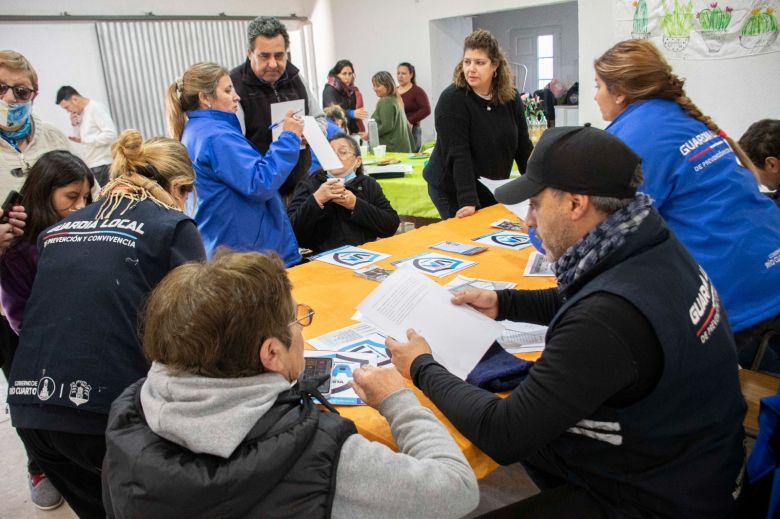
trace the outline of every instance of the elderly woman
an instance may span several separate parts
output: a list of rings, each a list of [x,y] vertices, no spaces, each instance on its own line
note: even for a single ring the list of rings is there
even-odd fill
[[[437,133],[437,143],[424,172],[429,194],[442,218],[471,216],[479,208],[496,204],[495,197],[476,179],[483,177],[499,180],[508,178],[514,161],[523,173],[533,147],[529,138],[522,101],[513,83],[508,63],[494,36],[486,31],[478,29],[465,38],[463,60],[455,68],[452,84],[443,91],[435,108],[435,125]]]
[[[40,253],[35,281],[26,307],[19,345],[11,370],[8,399],[12,421],[29,452],[80,518],[106,517],[102,503],[100,474],[105,447],[105,431],[110,404],[125,388],[147,372],[148,366],[137,337],[139,311],[149,293],[171,269],[189,261],[204,261],[205,252],[193,220],[181,211],[195,179],[185,147],[173,139],[155,138],[144,142],[138,130],[124,130],[112,147],[111,181],[102,191],[101,201],[82,208],[42,232],[37,240]]]
[[[351,133],[358,133],[364,131],[362,120],[368,118],[368,114],[363,105],[363,100],[361,92],[354,83],[355,76],[354,67],[349,60],[343,59],[338,61],[328,74],[327,84],[323,87],[323,108],[325,109],[334,105],[340,106],[345,112],[348,119],[347,130]]]
[[[478,488],[474,474],[451,435],[430,410],[422,406],[394,368],[358,368],[353,375],[357,395],[387,418],[401,453],[360,436],[350,420],[316,406],[312,397],[328,402],[316,389],[319,381],[298,380],[304,369],[304,340],[301,329],[311,323],[315,312],[304,304],[296,304],[284,266],[274,254],[240,253],[219,256],[209,264],[186,264],[168,276],[148,299],[143,336],[144,352],[153,362],[147,378],[137,382],[113,403],[108,427],[104,477],[109,515],[118,519],[138,517],[330,517],[337,518],[384,517],[446,518],[464,516],[478,503]]]
[[[285,205],[278,191],[298,162],[303,122],[289,111],[282,125],[282,132],[264,156],[242,134],[236,112],[240,98],[235,91],[230,77],[224,68],[214,63],[199,63],[189,68],[180,79],[169,86],[167,100],[169,129],[173,137],[182,141],[191,157],[196,174],[195,184],[197,207],[194,217],[203,238],[208,256],[212,256],[217,247],[224,246],[243,251],[275,250],[290,266],[300,261],[297,243],[285,210]]]
[[[604,119],[611,122],[607,130],[620,138],[641,157],[645,179],[639,189],[652,197],[653,204],[679,238],[711,278],[725,306],[736,339],[741,365],[750,366],[760,336],[777,319],[780,306],[780,267],[777,261],[777,252],[780,247],[780,212],[769,198],[761,195],[752,174],[736,161],[749,166],[750,160],[737,144],[692,102],[685,92],[684,81],[677,76],[658,49],[649,40],[628,40],[616,44],[595,61],[597,91],[595,97]],[[772,371],[780,371],[780,358],[775,356]]]
[[[386,145],[388,152],[412,152],[410,129],[404,112],[403,103],[390,73],[386,71],[379,71],[372,78],[373,90],[379,99],[372,117],[377,122],[379,140],[380,144]],[[363,140],[368,140],[366,135]]]
[[[288,208],[288,213],[299,242],[303,246],[317,253],[345,245],[358,245],[395,234],[400,222],[399,217],[385,196],[379,183],[372,177],[363,174],[360,150],[355,140],[340,132],[329,141],[342,163],[342,167],[328,172],[318,171],[298,185]]]
[[[421,135],[421,121],[430,115],[431,111],[430,103],[427,95],[423,89],[417,85],[416,78],[416,72],[414,66],[407,62],[403,62],[398,65],[396,76],[398,83],[397,89],[402,99],[407,120],[411,126],[413,151],[418,151],[421,147],[422,142]]]
[[[24,56],[12,50],[0,50],[0,199],[4,199],[8,192],[13,189],[18,191],[24,181],[26,173],[40,156],[51,150],[68,150],[68,141],[61,132],[32,114],[33,104],[38,92],[38,79],[36,71]]]

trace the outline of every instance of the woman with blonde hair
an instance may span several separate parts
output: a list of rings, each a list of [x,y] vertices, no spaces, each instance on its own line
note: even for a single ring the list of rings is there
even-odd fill
[[[377,122],[379,142],[387,147],[386,152],[412,152],[412,138],[408,122],[404,111],[402,99],[398,92],[391,74],[386,71],[379,71],[372,78],[373,90],[379,99],[371,118]],[[369,137],[364,134],[364,141]]]
[[[771,200],[759,193],[756,181],[747,168],[751,163],[740,147],[709,117],[703,114],[685,92],[684,81],[676,75],[659,50],[648,40],[626,40],[616,44],[595,61],[597,91],[595,97],[604,119],[611,122],[606,130],[622,139],[641,157],[645,180],[639,189],[651,196],[655,207],[713,281],[726,309],[735,337],[742,366],[750,366],[761,334],[777,319],[780,306],[780,266],[776,260],[780,242],[780,212]],[[773,371],[780,371],[780,362],[776,362]]]
[[[291,112],[277,124],[283,130],[264,156],[243,136],[236,113],[240,98],[236,93],[227,70],[214,63],[199,63],[192,66],[168,88],[167,109],[170,134],[186,146],[196,172],[195,187],[197,203],[194,215],[209,257],[220,245],[241,251],[275,250],[289,267],[301,261],[297,243],[286,213],[285,204],[277,191],[298,162],[303,122]]]
[[[430,197],[442,218],[471,216],[478,208],[493,205],[497,202],[490,191],[477,180],[481,176],[497,180],[508,179],[514,161],[523,173],[533,147],[528,134],[523,104],[515,87],[506,57],[492,34],[484,30],[477,30],[468,35],[464,42],[463,58],[455,67],[452,84],[442,92],[434,112],[437,142],[431,157],[424,171]]]
[[[177,141],[161,137],[144,141],[137,130],[125,130],[112,146],[111,181],[103,188],[100,201],[78,210],[42,232],[38,238],[38,269],[24,316],[24,323],[9,379],[11,420],[30,453],[79,517],[105,517],[101,495],[101,466],[105,448],[105,431],[110,403],[129,385],[145,375],[149,367],[138,338],[138,316],[147,296],[169,271],[186,262],[205,260],[205,252],[193,220],[181,211],[195,177],[185,148]]]

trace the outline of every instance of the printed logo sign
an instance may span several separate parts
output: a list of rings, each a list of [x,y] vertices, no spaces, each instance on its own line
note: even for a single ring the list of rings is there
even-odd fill
[[[86,381],[79,380],[70,383],[69,399],[77,406],[79,406],[89,401],[90,393],[92,388]]]
[[[349,252],[336,252],[333,256],[334,261],[350,267],[375,261],[379,258],[379,254],[368,252],[351,251]]]
[[[38,384],[37,395],[40,400],[45,401],[49,399],[54,393],[56,388],[56,385],[54,381],[51,377],[44,377],[40,379]]]
[[[430,273],[435,273],[447,270],[453,270],[463,263],[462,261],[455,259],[440,257],[430,257],[428,258],[422,258],[413,260],[413,265],[420,270]]]
[[[498,233],[491,236],[491,240],[498,244],[510,247],[515,247],[527,244],[530,240],[527,235],[511,234],[498,234]]]

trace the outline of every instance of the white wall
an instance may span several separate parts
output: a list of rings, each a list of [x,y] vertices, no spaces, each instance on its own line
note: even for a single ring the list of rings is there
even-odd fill
[[[39,93],[33,104],[33,112],[47,122],[56,126],[66,135],[72,134],[72,129],[67,112],[55,104],[56,92],[62,85],[71,85],[86,97],[97,100],[108,107],[108,102],[94,24],[87,23],[39,24],[23,24],[19,23],[5,24],[0,23],[0,49],[11,49],[21,53],[30,61],[38,74],[39,86]]]
[[[434,105],[440,91],[438,87],[445,80],[442,72],[436,71],[436,79],[431,76],[435,68],[432,62],[432,40],[440,26],[429,22],[439,19],[473,15],[557,3],[534,0],[483,0],[479,2],[468,0],[399,0],[392,2],[341,0],[327,0],[332,4],[336,58],[347,57],[354,61],[358,74],[358,84],[364,92],[369,108],[373,108],[375,102],[369,78],[376,70],[393,70],[399,61],[410,61],[416,66],[420,85],[426,90]],[[704,61],[672,61],[672,66],[682,76],[688,78],[687,89],[690,96],[700,107],[731,135],[740,136],[751,122],[764,117],[780,117],[780,97],[776,93],[780,78],[780,54],[775,53],[732,60]],[[592,100],[594,80],[592,61],[619,40],[612,12],[613,0],[578,0],[580,107],[580,123],[589,122],[602,127],[606,125],[601,119],[597,106]],[[452,67],[445,74],[451,74]]]
[[[569,86],[577,80],[579,72],[578,65],[579,54],[577,12],[577,2],[526,8],[477,16],[473,18],[474,29],[480,28],[490,31],[497,39],[501,47],[508,52],[512,43],[510,39],[510,31],[515,28],[530,29],[541,27],[557,26],[561,27],[560,40],[560,48],[555,48],[558,74],[554,77]],[[538,86],[530,77],[524,90],[531,92],[537,90]]]
[[[123,0],[2,0],[1,13],[8,15],[58,15],[64,12],[74,15],[141,15],[148,12],[152,12],[157,15],[216,15],[222,12],[230,16],[257,16],[264,15],[287,16],[294,14],[301,16],[307,16],[310,10],[311,0],[222,0],[218,2],[211,0],[168,0],[164,2],[157,0],[135,0],[131,2]]]

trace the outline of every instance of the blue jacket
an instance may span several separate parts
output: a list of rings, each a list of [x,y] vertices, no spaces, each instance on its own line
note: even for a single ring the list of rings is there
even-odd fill
[[[189,153],[196,174],[195,183],[198,204],[194,216],[210,259],[218,245],[241,251],[275,250],[289,266],[300,262],[298,246],[282,200],[277,191],[296,164],[299,154],[300,140],[293,132],[282,132],[278,140],[271,145],[265,157],[242,135],[237,117],[233,113],[206,109],[191,111],[181,139]]]
[[[708,129],[703,123],[685,113],[677,103],[671,100],[653,99],[632,103],[606,129],[627,143],[641,157],[645,180],[639,189],[653,198],[653,204],[694,257],[704,267],[721,296],[734,332],[738,332],[780,313],[780,211],[770,199],[760,193],[756,181],[749,171],[739,166],[733,152],[724,139]]]

